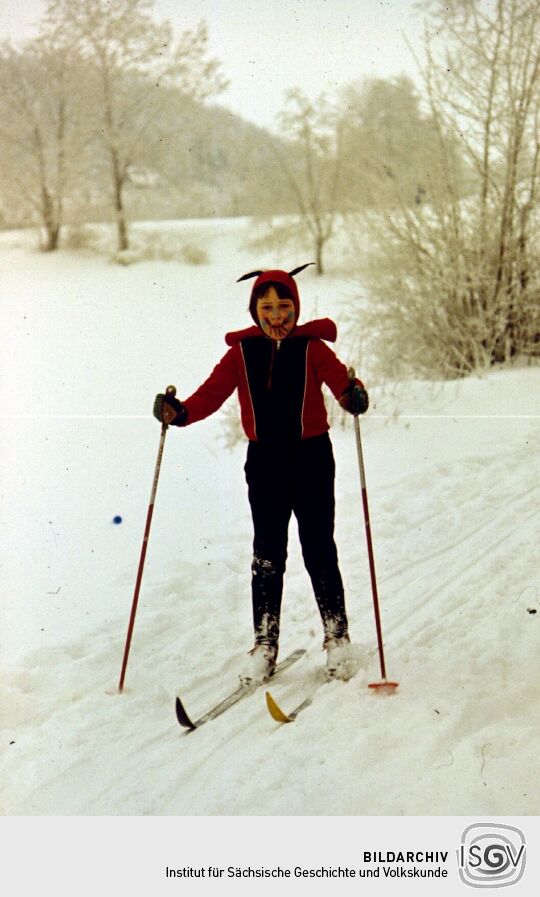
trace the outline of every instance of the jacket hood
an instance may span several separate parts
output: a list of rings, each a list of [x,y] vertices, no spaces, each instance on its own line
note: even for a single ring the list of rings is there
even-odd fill
[[[289,335],[285,339],[289,340],[300,336],[317,339],[321,339],[330,342],[335,342],[337,335],[337,328],[335,323],[329,318],[322,318],[295,327]],[[227,345],[232,346],[240,342],[244,339],[256,337],[263,339],[270,339],[262,331],[260,327],[253,325],[242,330],[230,332],[225,335],[225,341]],[[270,274],[277,272],[264,272]]]
[[[277,283],[281,284],[287,288],[291,294],[293,303],[295,308],[295,320],[298,321],[300,314],[300,302],[297,284],[293,277],[284,270],[275,269],[265,271],[258,276],[253,285],[250,297],[249,309],[252,317],[256,324],[258,324],[256,309],[255,292],[259,287],[267,283]]]

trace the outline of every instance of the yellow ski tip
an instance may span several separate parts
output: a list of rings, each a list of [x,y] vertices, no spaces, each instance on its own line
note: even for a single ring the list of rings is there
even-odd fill
[[[288,723],[293,721],[292,718],[286,715],[277,704],[270,693],[267,690],[266,695],[266,700],[268,709],[270,714],[275,721],[281,723]]]

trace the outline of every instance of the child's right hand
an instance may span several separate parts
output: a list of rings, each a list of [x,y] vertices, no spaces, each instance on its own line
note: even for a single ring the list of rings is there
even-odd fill
[[[155,399],[153,409],[153,415],[157,420],[166,425],[181,426],[185,425],[187,421],[187,410],[183,404],[175,397],[169,394],[158,394]]]

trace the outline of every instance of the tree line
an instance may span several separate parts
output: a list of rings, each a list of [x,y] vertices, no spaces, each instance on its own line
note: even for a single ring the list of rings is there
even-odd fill
[[[225,193],[229,203],[214,204],[230,213],[299,213],[298,227],[312,240],[320,274],[324,269],[324,249],[335,229],[335,212],[391,202],[390,190],[377,177],[381,159],[408,202],[425,192],[414,141],[428,142],[431,125],[423,118],[412,82],[404,78],[350,86],[342,97],[309,99],[298,89],[290,90],[280,118],[280,137],[241,120],[207,101],[217,98],[227,85],[219,61],[209,55],[207,26],[202,23],[176,37],[169,23],[156,23],[151,0],[49,0],[39,27],[39,37],[17,47],[6,41],[0,48],[0,111],[3,123],[0,140],[3,163],[0,185],[0,208],[7,223],[14,218],[40,223],[44,234],[43,249],[53,250],[58,247],[63,221],[113,208],[119,251],[128,247],[129,194],[133,184],[145,187],[154,216],[161,209],[173,217],[175,206],[165,199],[197,182],[203,215],[211,204],[204,203],[204,185],[218,197]],[[188,206],[197,214],[197,190],[192,187],[189,201],[175,204],[180,216]]]
[[[37,38],[18,48],[6,42],[0,49],[0,146],[3,162],[0,198],[4,209],[20,207],[43,227],[45,250],[58,247],[62,223],[79,209],[108,204],[115,219],[119,251],[129,245],[129,190],[137,178],[161,197],[197,184],[201,198],[226,194],[228,214],[286,214],[284,221],[272,220],[268,237],[309,242],[320,274],[324,272],[335,231],[345,231],[356,250],[359,271],[370,297],[369,309],[353,306],[347,311],[354,350],[374,353],[385,373],[396,377],[408,372],[452,376],[520,356],[536,357],[540,350],[540,282],[537,205],[540,158],[540,6],[533,0],[424,0],[425,37],[419,88],[409,78],[367,79],[313,99],[296,87],[288,92],[279,121],[279,137],[238,119],[210,103],[227,87],[220,62],[211,56],[204,22],[176,36],[169,24],[154,21],[152,0],[49,0]]]

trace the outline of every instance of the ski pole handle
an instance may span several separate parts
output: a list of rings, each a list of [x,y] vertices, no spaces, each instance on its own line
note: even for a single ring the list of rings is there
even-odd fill
[[[160,470],[165,438],[165,434],[168,428],[169,424],[162,423],[161,437],[156,464],[149,505],[150,521],[156,494]],[[168,385],[164,394],[174,397],[177,391],[175,385]]]
[[[166,387],[165,394],[166,396],[175,397],[177,392],[176,388],[174,385],[170,385]],[[167,429],[169,425],[163,422],[162,423],[162,432],[163,432]]]

